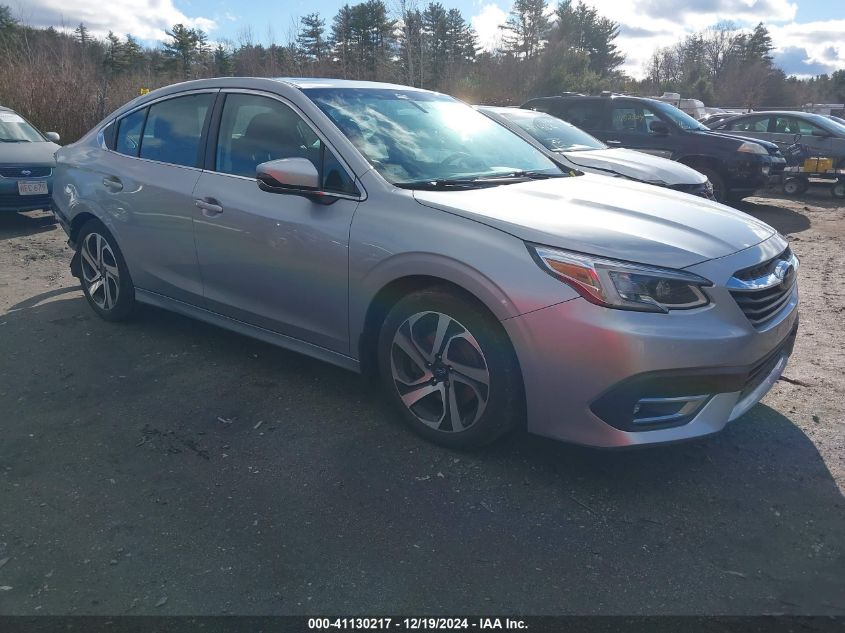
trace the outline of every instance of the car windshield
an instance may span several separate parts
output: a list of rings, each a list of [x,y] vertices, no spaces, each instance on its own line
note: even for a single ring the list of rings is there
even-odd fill
[[[44,140],[40,133],[15,112],[7,111],[0,111],[0,142],[43,142]]]
[[[831,118],[817,114],[805,114],[806,118],[813,123],[830,133],[838,137],[842,137],[845,136],[845,126]]]
[[[602,149],[608,148],[602,142],[573,125],[555,117],[530,111],[513,109],[514,110],[494,110],[493,112],[517,125],[551,151],[565,152]]]
[[[312,88],[304,91],[337,126],[385,179],[394,184],[407,186],[418,183],[459,181],[463,186],[473,179],[502,179],[502,184],[516,181],[522,177],[549,177],[564,176],[562,170],[540,151],[514,133],[465,104],[445,95],[415,90],[356,88]]]
[[[671,105],[657,101],[653,101],[649,104],[682,129],[692,131],[698,130],[705,131],[710,131],[710,129],[679,109]]]

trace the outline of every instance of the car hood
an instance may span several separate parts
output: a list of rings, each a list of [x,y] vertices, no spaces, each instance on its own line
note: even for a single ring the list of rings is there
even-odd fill
[[[414,190],[414,197],[420,204],[452,213],[492,226],[527,241],[610,258],[674,268],[684,268],[707,260],[725,256],[764,241],[776,232],[773,228],[745,214],[706,199],[628,180],[588,175],[542,180],[471,190],[434,191]]]
[[[703,131],[695,132],[701,135],[723,139],[729,139],[734,142],[739,141],[741,142],[746,141],[756,143],[766,148],[771,153],[772,150],[779,150],[778,146],[775,143],[761,139],[742,136],[742,132],[735,133],[718,130],[711,130]]]
[[[60,147],[59,145],[51,142],[27,142],[23,143],[0,143],[0,164],[25,165],[41,166],[44,165],[55,166],[55,160],[54,154]]]
[[[706,182],[706,177],[690,167],[674,161],[629,149],[614,148],[571,152],[560,152],[572,163],[580,167],[610,171],[619,175],[655,184],[661,184],[669,186],[699,184]]]

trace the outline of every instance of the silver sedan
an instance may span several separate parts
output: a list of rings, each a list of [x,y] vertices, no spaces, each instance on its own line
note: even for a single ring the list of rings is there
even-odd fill
[[[790,354],[797,327],[797,262],[784,239],[765,223],[703,198],[627,180],[563,171],[539,149],[467,105],[442,94],[395,85],[328,80],[224,78],[189,82],[157,90],[122,107],[76,143],[59,150],[54,195],[58,216],[76,251],[72,266],[94,311],[108,321],[128,318],[139,301],[169,309],[378,378],[399,413],[419,434],[450,447],[485,444],[524,423],[532,433],[594,446],[627,446],[668,442],[715,433],[754,405],[780,376]]]

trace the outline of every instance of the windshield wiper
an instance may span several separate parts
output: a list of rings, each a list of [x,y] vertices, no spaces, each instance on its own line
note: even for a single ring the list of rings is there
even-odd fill
[[[395,183],[396,187],[411,189],[447,189],[451,188],[464,189],[490,187],[505,184],[509,184],[549,178],[565,177],[566,173],[552,174],[536,171],[515,171],[499,174],[469,178],[431,179]]]

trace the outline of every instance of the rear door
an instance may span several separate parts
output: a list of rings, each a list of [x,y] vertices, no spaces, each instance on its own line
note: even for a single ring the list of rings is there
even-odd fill
[[[195,205],[195,236],[207,307],[216,313],[348,355],[348,242],[351,220],[361,198],[352,172],[298,110],[279,96],[249,91],[230,90],[222,92],[206,159],[207,170],[201,175],[194,191]],[[266,192],[257,186],[256,165],[281,158],[308,158],[318,168],[323,190],[336,194],[334,203],[326,205],[301,196]]]
[[[136,288],[197,305],[202,305],[202,288],[192,226],[195,209],[192,194],[201,172],[200,165],[205,136],[217,90],[186,93],[162,99],[117,119],[108,159],[99,162],[101,173],[97,173],[95,197],[118,239]]]
[[[562,100],[557,103],[555,110],[550,113],[568,122],[577,127],[587,131],[601,140],[605,140],[609,132],[609,127],[606,112],[608,99],[577,98],[570,100]]]
[[[634,149],[665,158],[671,158],[674,153],[673,148],[674,144],[670,134],[675,130],[674,125],[663,120],[658,113],[640,102],[621,99],[613,99],[610,111],[610,131],[605,142],[612,147],[622,147]],[[651,122],[660,121],[670,130],[669,134],[658,134],[651,130]]]

